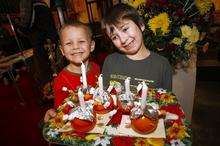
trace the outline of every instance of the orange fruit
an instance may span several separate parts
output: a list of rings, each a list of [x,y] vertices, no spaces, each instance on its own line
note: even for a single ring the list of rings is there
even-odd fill
[[[103,104],[96,103],[93,105],[93,109],[96,113],[101,114],[105,114],[109,112],[114,109],[114,103],[112,98],[110,95],[110,102],[109,100],[110,104],[106,109]]]
[[[131,119],[131,126],[133,130],[139,133],[144,134],[150,133],[154,131],[155,130],[157,126],[158,120],[153,120],[145,116],[142,116],[142,117],[135,119]]]
[[[85,133],[88,132],[94,128],[96,124],[96,120],[92,121],[87,120],[83,120],[76,118],[74,118],[71,122],[71,126],[72,126],[75,132]]]

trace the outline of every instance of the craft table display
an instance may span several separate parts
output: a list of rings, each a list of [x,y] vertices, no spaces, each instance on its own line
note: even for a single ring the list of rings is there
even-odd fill
[[[147,92],[147,97],[146,104],[151,105],[154,109],[158,110],[160,114],[158,122],[157,127],[153,132],[146,134],[141,134],[136,132],[129,126],[130,122],[129,115],[123,115],[117,107],[117,103],[115,103],[115,109],[106,114],[96,114],[96,124],[95,128],[90,131],[86,133],[82,133],[76,132],[72,129],[66,116],[70,113],[74,106],[75,98],[73,94],[68,97],[64,102],[57,110],[57,116],[53,118],[44,126],[43,131],[43,135],[45,139],[50,143],[65,145],[106,145],[128,146],[132,145],[139,146],[146,146],[150,145],[153,146],[172,145],[170,146],[179,145],[191,145],[191,131],[189,122],[186,121],[184,113],[174,94],[166,91],[162,89],[153,89],[149,88]],[[109,93],[115,94],[115,90],[113,88],[114,92]],[[117,98],[117,94],[112,96]],[[88,103],[91,101],[86,101],[84,102]]]

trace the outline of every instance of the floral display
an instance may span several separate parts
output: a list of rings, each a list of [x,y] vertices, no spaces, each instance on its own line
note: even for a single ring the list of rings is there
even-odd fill
[[[132,137],[113,135],[108,135],[107,131],[102,134],[84,133],[79,133],[69,130],[68,124],[69,120],[63,120],[66,114],[71,112],[75,106],[74,102],[75,102],[71,96],[65,100],[63,104],[57,109],[57,117],[50,119],[49,123],[45,125],[43,132],[44,138],[48,141],[52,143],[76,145],[104,145],[102,146],[111,145],[124,145],[128,146],[131,145],[140,146],[144,145],[159,146],[164,146],[162,145],[171,146],[176,144],[183,145],[191,145],[191,130],[188,121],[186,121],[184,113],[179,104],[175,95],[172,93],[162,89],[157,89],[149,88],[148,93],[147,103],[149,103],[153,106],[157,107],[160,114],[160,118],[163,118],[165,127],[166,139],[160,138],[148,138]],[[114,126],[110,125],[105,126],[105,131],[111,128],[114,134],[114,130],[115,124]],[[64,127],[61,132],[61,127]],[[112,120],[118,120],[117,118]],[[63,125],[67,125],[66,127]]]
[[[148,49],[152,50],[168,58],[168,59],[173,67],[187,67],[192,54],[197,52],[197,49],[202,49],[207,48],[207,36],[209,32],[209,29],[212,23],[213,4],[211,0],[155,0],[124,0],[124,3],[127,3],[136,8],[145,21],[146,28],[144,33],[144,37],[145,43]]]

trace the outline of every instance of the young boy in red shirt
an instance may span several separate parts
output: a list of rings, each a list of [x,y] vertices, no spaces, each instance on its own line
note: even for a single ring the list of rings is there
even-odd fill
[[[54,82],[54,92],[55,104],[55,108],[57,108],[69,94],[67,91],[63,91],[63,87],[65,87],[69,90],[73,90],[74,91],[77,87],[81,85],[80,77],[81,75],[81,61],[85,64],[87,71],[86,73],[88,85],[95,86],[97,81],[97,77],[99,76],[100,72],[100,67],[96,64],[94,62],[90,62],[89,59],[90,52],[92,52],[93,51],[95,47],[95,43],[92,39],[92,35],[91,31],[88,26],[80,22],[68,22],[62,27],[59,34],[60,38],[61,48],[62,55],[69,61],[69,63],[59,74],[55,79]],[[44,120],[46,122],[48,121],[51,116],[55,116],[55,113],[54,109],[49,109],[46,114]]]

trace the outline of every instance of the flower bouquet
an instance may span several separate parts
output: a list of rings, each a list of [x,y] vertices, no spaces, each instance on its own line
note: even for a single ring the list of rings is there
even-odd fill
[[[176,0],[125,0],[124,2],[129,4],[135,7],[143,18],[146,24],[146,28],[144,34],[144,40],[146,45],[149,49],[154,51],[166,57],[170,62],[173,67],[179,66],[182,67],[187,67],[191,56],[194,53],[196,53],[197,49],[207,49],[208,45],[206,37],[209,30],[209,26],[211,25],[211,21],[213,9],[213,4],[211,0],[184,0],[186,1]]]

